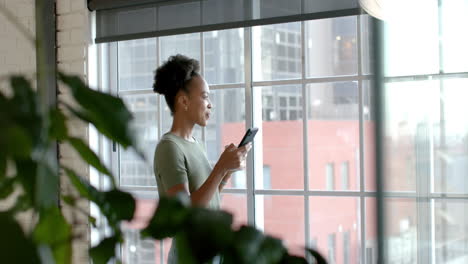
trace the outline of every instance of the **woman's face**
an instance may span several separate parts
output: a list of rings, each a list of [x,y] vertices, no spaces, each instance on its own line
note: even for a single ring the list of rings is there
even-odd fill
[[[209,87],[203,77],[199,76],[194,76],[188,86],[189,93],[187,109],[186,113],[188,118],[193,122],[203,127],[207,125],[207,122],[210,117],[212,105],[209,97],[210,93]]]

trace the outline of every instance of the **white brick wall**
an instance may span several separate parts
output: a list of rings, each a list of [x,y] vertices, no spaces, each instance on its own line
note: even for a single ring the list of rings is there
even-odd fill
[[[57,53],[58,67],[66,72],[81,76],[85,81],[87,77],[87,50],[89,43],[89,15],[85,0],[56,0],[57,22]],[[33,45],[29,44],[26,38],[9,22],[0,14],[0,87],[5,89],[5,76],[17,73],[29,76],[33,79],[36,71],[36,54]],[[73,263],[89,263],[88,251],[89,239],[89,224],[86,218],[82,218],[77,221],[73,220],[77,215],[64,206],[64,213],[73,223],[78,239],[74,240],[73,250]],[[0,0],[0,8],[9,10],[24,27],[28,29],[34,38],[35,32],[35,0]],[[89,177],[89,167],[67,146],[60,145],[61,163],[73,169],[84,177]],[[79,137],[88,142],[88,125],[78,120],[70,118],[69,123],[73,136]],[[69,91],[64,90],[63,86],[59,85],[60,94],[58,100],[69,101],[71,100]],[[85,210],[89,210],[88,202],[80,202],[81,207]],[[70,192],[70,186],[66,184],[61,188],[65,192]]]
[[[68,73],[80,76],[85,80],[87,79],[87,59],[89,23],[89,17],[88,10],[86,6],[86,0],[57,0],[57,53],[58,69]],[[88,251],[89,243],[89,224],[86,218],[76,219],[80,215],[63,208],[68,219],[73,219],[75,232],[80,239],[76,240],[73,246],[73,263],[89,263]],[[60,144],[60,163],[75,170],[80,175],[89,179],[89,168],[79,157],[70,146],[64,144]],[[88,126],[79,120],[70,118],[68,124],[70,129],[69,130],[73,136],[81,138],[88,143]],[[59,101],[71,102],[70,91],[62,85],[59,85]],[[89,212],[89,203],[80,203],[80,207]],[[72,189],[68,186],[63,186],[63,191],[68,192]]]

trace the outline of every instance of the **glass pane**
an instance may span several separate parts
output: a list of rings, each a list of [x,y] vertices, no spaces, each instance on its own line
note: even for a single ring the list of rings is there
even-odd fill
[[[465,99],[468,98],[468,79],[450,79],[442,81],[441,94],[441,100],[443,104],[441,108],[440,133],[433,133],[441,138],[435,137],[435,150],[434,186],[436,192],[451,193],[468,193],[468,186],[466,179],[466,175],[468,175],[468,120],[465,115],[468,111],[468,106]]]
[[[215,31],[203,33],[204,43],[204,77],[209,84],[244,83],[244,28],[238,28],[238,29]]]
[[[378,248],[377,225],[377,198],[365,198],[365,242],[364,257],[360,259],[365,260],[365,264],[377,264],[378,254]]]
[[[233,214],[234,220],[234,228],[236,229],[243,225],[248,225],[247,206],[247,198],[245,194],[233,194],[221,193],[221,209]]]
[[[285,244],[293,255],[304,255],[305,236],[304,225],[304,196],[283,196],[257,195],[255,199],[255,217],[257,227],[265,231],[268,234],[283,239]]]
[[[357,82],[336,82],[330,83],[311,84],[307,85],[308,97],[308,140],[310,189],[331,190],[343,190],[343,178],[348,179],[347,185],[349,190],[359,190],[359,108],[358,91]],[[340,167],[343,162],[347,162],[349,175],[344,177],[340,173]]]
[[[157,123],[158,125],[158,109],[157,96],[154,94],[144,94],[140,95],[127,95],[122,97],[126,105],[132,113],[134,117],[134,120],[132,126],[136,134],[137,143],[139,147],[144,153],[148,161],[152,161],[154,157],[154,151],[159,137]],[[155,178],[151,164],[148,164],[143,161],[135,154],[133,150],[125,150],[120,147],[120,186],[156,186]]]
[[[385,223],[385,237],[386,263],[418,263],[418,247],[430,242],[430,240],[421,239],[424,237],[419,232],[423,227],[418,228],[422,223],[418,223],[418,208],[422,203],[417,204],[415,200],[411,199],[385,199],[384,205],[386,218]],[[422,258],[428,258],[427,253],[426,256],[422,256]],[[425,264],[430,262],[421,262]],[[418,235],[422,236],[418,239]]]
[[[416,191],[417,182],[421,188],[429,188],[429,186],[434,154],[434,147],[438,145],[438,132],[440,125],[440,116],[439,81],[416,81],[414,82],[401,82],[389,83],[385,85],[385,129],[384,133],[385,145],[385,165],[386,175],[392,177],[385,177],[385,185],[386,191]],[[420,100],[422,95],[425,100]]]
[[[125,242],[122,246],[122,258],[125,263],[132,263],[136,264],[145,263],[161,263],[161,242],[148,239],[142,239],[139,232],[146,226],[154,213],[157,205],[156,200],[142,199],[136,199],[136,207],[134,217],[131,222],[123,222],[123,227],[125,239]]]
[[[436,199],[434,212],[435,218],[435,253],[436,263],[445,263],[462,264],[468,262],[468,201],[460,200],[443,200],[437,201]]]
[[[118,42],[118,67],[119,89],[121,91],[127,90],[148,89],[152,89],[154,75],[154,71],[157,65],[156,58],[156,38],[151,38],[147,39],[143,39]]]
[[[443,59],[442,60],[442,68],[444,72],[464,72],[468,71],[468,51],[466,47],[468,46],[468,34],[461,33],[466,31],[466,26],[468,23],[468,18],[466,15],[468,12],[468,1],[464,0],[442,0],[441,16],[441,21],[442,27],[441,31]]]
[[[355,198],[319,197],[309,197],[310,209],[310,231],[311,245],[319,250],[330,263],[344,263],[348,264],[355,263],[359,263],[360,255],[360,212],[359,199]]]
[[[372,24],[371,17],[367,15],[360,15],[361,40],[361,44],[362,64],[362,70],[363,74],[372,74],[373,72],[372,66],[373,60],[373,49],[374,45],[372,45]]]
[[[215,165],[226,146],[232,143],[237,146],[240,142],[245,132],[245,90],[241,88],[235,88],[233,89],[211,90],[210,98],[213,105],[212,115],[206,128],[206,144],[208,158],[213,167]],[[233,174],[226,188],[246,188],[246,179],[245,171],[239,171]]]
[[[160,37],[160,63],[165,62],[169,57],[177,54],[181,54],[199,61],[201,57],[200,53],[200,33],[191,33],[193,34],[174,35],[172,36]]]
[[[306,71],[307,77],[318,77],[342,75],[352,75],[357,74],[357,28],[356,24],[357,19],[354,15],[353,17],[342,17],[338,18],[314,20],[305,22],[306,46]]]
[[[301,25],[298,21],[293,23],[280,24],[252,27],[252,51],[253,81],[264,81],[284,79],[293,79],[301,77]]]
[[[286,86],[263,87],[257,87],[253,89],[261,89],[262,124],[259,133],[262,137],[263,155],[263,170],[258,170],[263,172],[255,175],[255,188],[260,189],[303,189],[304,184],[303,171],[303,132],[302,109],[302,89],[300,85],[284,85]]]
[[[438,10],[438,0],[416,0],[414,1],[406,1],[403,9],[400,1],[389,1],[387,8],[399,16],[389,19],[385,25],[384,35],[385,41],[384,53],[385,69],[385,76],[412,75],[437,73],[439,70],[439,55]],[[414,14],[417,12],[417,20]]]
[[[128,229],[124,231],[125,244],[123,242],[122,249],[122,259],[124,263],[131,264],[150,264],[161,263],[160,255],[161,251],[160,242],[149,239],[141,239],[139,229]]]
[[[365,189],[368,191],[376,191],[376,186],[375,147],[375,112],[373,104],[374,102],[372,81],[366,80],[362,82],[363,97],[363,113],[364,121],[363,128],[364,140],[363,144],[364,152],[364,169]]]

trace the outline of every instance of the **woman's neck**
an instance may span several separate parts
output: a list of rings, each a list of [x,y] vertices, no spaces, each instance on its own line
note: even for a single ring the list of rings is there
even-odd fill
[[[172,127],[171,128],[170,132],[173,134],[185,139],[189,141],[193,141],[192,133],[194,125],[194,123],[190,122],[183,116],[179,115],[175,112],[173,119]]]

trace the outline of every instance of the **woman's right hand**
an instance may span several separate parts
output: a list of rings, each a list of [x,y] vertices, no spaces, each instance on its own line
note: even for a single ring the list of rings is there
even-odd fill
[[[216,165],[220,169],[221,169],[227,173],[245,168],[246,162],[245,162],[247,154],[251,148],[251,143],[249,143],[239,148],[237,148],[234,144],[230,144],[224,151],[221,155]]]

